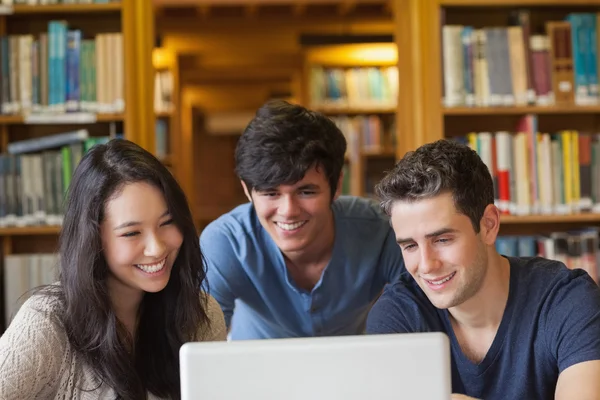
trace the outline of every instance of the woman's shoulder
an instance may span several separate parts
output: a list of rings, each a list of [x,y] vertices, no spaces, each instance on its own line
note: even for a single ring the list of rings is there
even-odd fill
[[[198,341],[219,341],[226,340],[227,332],[223,313],[218,302],[213,297],[206,293],[202,292],[200,301],[205,305],[206,314],[208,318],[208,325],[200,327],[198,333]]]
[[[26,320],[44,320],[52,324],[62,325],[60,316],[63,310],[63,304],[59,297],[54,294],[56,294],[55,290],[59,290],[50,287],[48,291],[34,292],[20,307],[16,317],[20,315],[22,317]]]

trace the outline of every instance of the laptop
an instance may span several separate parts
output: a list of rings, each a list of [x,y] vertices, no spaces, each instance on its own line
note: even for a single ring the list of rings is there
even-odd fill
[[[449,337],[442,333],[410,333],[397,334],[257,340],[225,342],[194,342],[184,344],[180,350],[181,384],[182,400],[356,400],[375,399],[380,400],[397,399],[449,400],[451,396],[451,370]]]

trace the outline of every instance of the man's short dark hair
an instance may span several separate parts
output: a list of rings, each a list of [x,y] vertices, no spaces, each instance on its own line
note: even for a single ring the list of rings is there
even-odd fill
[[[331,189],[332,199],[335,193],[343,166],[347,144],[343,134],[333,121],[324,115],[301,106],[292,104],[282,100],[274,100],[266,103],[257,111],[256,115],[246,128],[238,142],[235,154],[237,176],[247,185],[249,191],[271,189],[283,184],[293,184],[301,180],[309,169],[315,166],[323,169]]]
[[[494,203],[494,190],[493,181],[488,168],[475,151],[465,145],[453,140],[441,140],[421,146],[416,151],[408,152],[383,179],[377,186],[376,190],[381,202],[382,209],[389,215],[395,201],[415,201],[436,196],[445,192],[451,192],[457,211],[469,217],[476,232],[479,232],[481,219],[487,206]]]

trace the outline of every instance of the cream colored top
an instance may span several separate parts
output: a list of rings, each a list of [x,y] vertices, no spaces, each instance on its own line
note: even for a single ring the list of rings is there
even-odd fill
[[[68,341],[64,326],[58,319],[57,302],[45,296],[36,295],[26,301],[0,339],[0,400],[25,399],[114,399],[116,396],[111,388],[104,385],[90,392],[81,389],[96,387],[93,371],[83,363],[80,355],[74,351]],[[207,313],[211,322],[210,327],[203,329],[199,336],[202,341],[226,340],[226,330],[223,314],[216,300],[209,296]],[[148,399],[157,399],[150,393]]]

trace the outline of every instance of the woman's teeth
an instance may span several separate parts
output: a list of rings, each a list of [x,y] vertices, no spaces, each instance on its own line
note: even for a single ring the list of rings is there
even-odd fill
[[[137,264],[136,267],[147,273],[154,273],[158,272],[163,269],[166,264],[166,258],[161,261],[161,262],[154,264]]]

